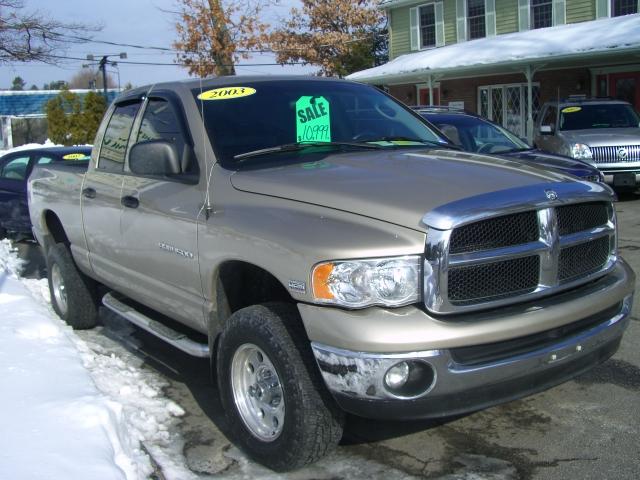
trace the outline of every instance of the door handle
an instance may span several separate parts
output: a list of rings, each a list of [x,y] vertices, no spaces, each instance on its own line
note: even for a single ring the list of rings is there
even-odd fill
[[[96,198],[96,190],[93,188],[87,187],[89,188],[84,188],[82,191],[82,195],[87,198],[94,199],[92,198]]]
[[[125,196],[121,198],[121,204],[126,207],[129,208],[136,208],[139,206],[139,202],[138,198],[131,196]]]

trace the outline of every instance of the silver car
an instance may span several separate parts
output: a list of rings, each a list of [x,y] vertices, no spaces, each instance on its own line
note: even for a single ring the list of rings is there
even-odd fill
[[[620,100],[573,98],[566,100],[549,102],[544,105],[536,126],[534,142],[539,149],[572,157],[592,163],[605,175],[605,180],[617,188],[635,188],[640,180],[640,117],[630,104]]]

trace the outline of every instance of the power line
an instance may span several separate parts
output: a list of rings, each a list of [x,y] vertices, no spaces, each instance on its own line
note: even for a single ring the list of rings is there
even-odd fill
[[[212,62],[195,62],[195,64],[206,65],[214,65],[222,67],[229,67],[233,66],[238,67],[280,66],[293,65],[304,65],[308,62],[297,62],[275,63],[260,63],[244,64],[246,63],[238,64],[219,64]],[[180,66],[187,67],[191,65],[191,64],[176,62],[172,63],[162,62],[146,62],[122,60],[117,60],[118,64],[138,65],[155,66]],[[56,55],[49,55],[53,58],[68,60],[74,60],[86,62],[86,58]]]

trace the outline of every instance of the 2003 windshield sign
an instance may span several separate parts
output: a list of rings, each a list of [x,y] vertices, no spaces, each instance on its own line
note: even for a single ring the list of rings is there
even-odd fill
[[[200,100],[225,100],[249,96],[255,94],[256,92],[255,88],[240,86],[235,86],[231,87],[224,87],[206,91],[201,93],[196,97]]]

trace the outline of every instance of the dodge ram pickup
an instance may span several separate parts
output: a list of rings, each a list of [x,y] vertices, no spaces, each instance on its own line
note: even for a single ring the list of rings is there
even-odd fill
[[[276,471],[292,470],[326,455],[341,439],[345,412],[375,419],[435,418],[470,412],[541,391],[574,377],[614,355],[630,319],[635,275],[618,253],[614,194],[608,186],[507,158],[499,158],[461,151],[412,111],[377,88],[335,79],[283,77],[233,77],[158,84],[125,92],[110,106],[98,131],[86,174],[44,165],[36,168],[29,182],[30,213],[35,236],[45,250],[53,308],[73,328],[94,327],[99,303],[186,353],[211,359],[233,440],[253,458]]]

